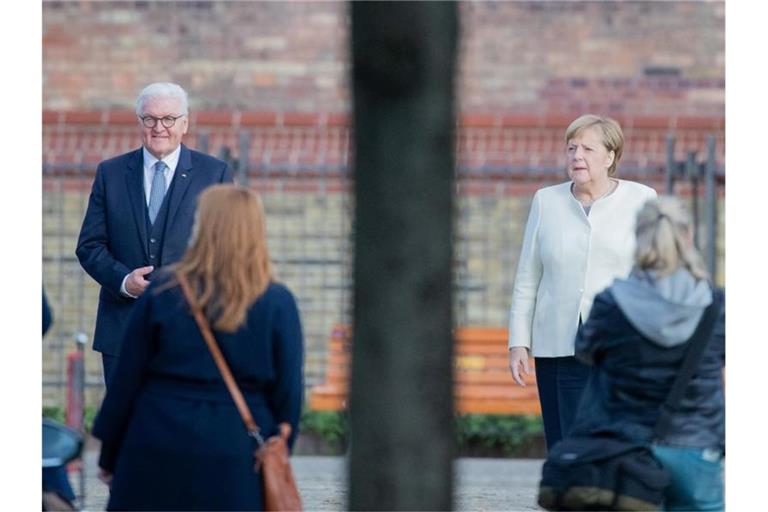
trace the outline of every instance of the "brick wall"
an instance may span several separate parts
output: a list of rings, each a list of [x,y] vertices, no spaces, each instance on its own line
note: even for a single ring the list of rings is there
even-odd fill
[[[216,109],[247,105],[255,110],[345,110],[347,103],[347,90],[344,84],[346,53],[346,4],[342,2],[223,2],[219,1],[173,2],[82,2],[44,2],[43,7],[43,101],[46,108],[67,109],[130,107],[138,91],[146,83],[165,80],[177,81],[191,91],[191,108]]]
[[[189,88],[193,109],[245,109],[265,111],[348,111],[347,65],[348,11],[345,2],[79,2],[44,2],[43,7],[43,100],[45,108],[70,110],[130,107],[138,90],[150,81],[175,80]],[[460,109],[468,113],[493,111],[575,113],[594,111],[616,114],[724,116],[724,2],[548,2],[465,2],[460,5],[462,26],[459,83]]]
[[[720,117],[724,116],[724,3],[720,2],[470,2],[462,5],[464,32],[461,65],[462,109],[468,111],[502,109],[539,112],[574,113],[593,111],[615,115],[621,113],[646,114],[694,114]]]

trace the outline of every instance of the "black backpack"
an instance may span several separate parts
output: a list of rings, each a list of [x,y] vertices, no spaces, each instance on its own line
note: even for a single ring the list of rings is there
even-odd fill
[[[648,446],[642,443],[633,443],[610,437],[591,436],[566,438],[556,444],[549,454],[543,467],[538,499],[539,505],[547,510],[659,510],[670,482],[670,474],[653,455]]]

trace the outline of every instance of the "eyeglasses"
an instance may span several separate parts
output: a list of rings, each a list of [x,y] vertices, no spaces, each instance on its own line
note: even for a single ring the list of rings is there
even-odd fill
[[[146,116],[140,117],[143,125],[148,128],[154,128],[157,124],[158,121],[161,122],[162,126],[166,128],[170,128],[174,126],[177,120],[186,115],[184,114],[177,116],[165,116],[161,118],[156,117],[152,116]]]

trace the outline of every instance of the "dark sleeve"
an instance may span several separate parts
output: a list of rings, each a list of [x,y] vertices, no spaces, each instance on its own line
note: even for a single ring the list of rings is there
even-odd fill
[[[606,327],[612,315],[616,315],[615,304],[609,291],[605,290],[597,295],[593,302],[589,317],[578,329],[575,341],[575,354],[578,359],[586,364],[594,365],[598,361],[608,339]]]
[[[52,323],[53,319],[52,312],[48,303],[44,289],[42,291],[42,335],[44,336],[49,329]]]
[[[130,420],[136,399],[144,379],[150,360],[154,343],[152,328],[152,306],[154,291],[151,286],[139,298],[132,312],[110,382],[99,413],[94,423],[93,435],[102,441],[99,466],[109,471],[113,471],[122,440]]]
[[[304,347],[302,330],[298,310],[293,296],[286,290],[278,313],[275,317],[276,322],[273,331],[273,354],[276,379],[274,383],[270,388],[268,395],[269,406],[277,423],[287,422],[291,425],[292,431],[288,447],[292,447],[298,433],[303,396],[303,355]]]
[[[102,286],[118,297],[121,297],[120,290],[123,279],[132,270],[115,258],[110,251],[110,243],[107,230],[107,208],[103,166],[99,164],[92,188],[86,212],[80,232],[76,250],[76,254],[81,265],[88,274]]]

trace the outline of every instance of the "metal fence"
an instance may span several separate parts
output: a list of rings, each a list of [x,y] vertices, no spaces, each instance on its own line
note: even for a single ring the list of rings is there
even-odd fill
[[[240,134],[238,149],[220,145],[212,152],[229,161],[239,181],[260,192],[267,215],[268,241],[278,276],[297,296],[306,338],[306,384],[310,386],[323,380],[327,340],[335,323],[350,323],[353,228],[353,199],[347,162],[282,165],[273,165],[265,161],[249,161],[249,134]],[[532,195],[537,188],[564,181],[563,169],[555,165],[523,166],[480,164],[460,160],[457,173],[455,256],[455,318],[458,325],[506,326],[510,298],[520,245]],[[43,378],[45,403],[63,405],[66,395],[66,354],[75,350],[75,338],[92,335],[99,287],[82,269],[73,255],[95,168],[93,164],[58,162],[43,167],[43,281],[55,314],[55,323],[44,344]],[[724,171],[715,161],[713,143],[706,149],[707,159],[699,163],[696,155],[689,155],[685,164],[675,159],[674,144],[669,143],[667,166],[650,165],[622,170],[622,176],[682,195],[691,201],[703,234],[696,240],[703,245],[711,268],[716,270],[723,257],[722,198]],[[103,392],[100,358],[87,347],[85,370],[86,404],[97,405]],[[198,137],[196,149],[212,150],[208,137],[202,132]],[[703,195],[697,184],[703,178],[707,191]],[[713,271],[722,284],[725,277]]]

